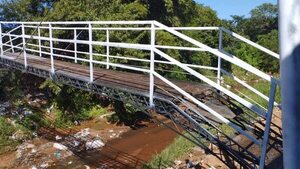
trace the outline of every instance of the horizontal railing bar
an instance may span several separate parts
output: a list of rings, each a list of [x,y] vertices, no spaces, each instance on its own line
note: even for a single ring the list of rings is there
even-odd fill
[[[61,25],[74,24],[74,25],[79,24],[101,24],[116,25],[120,24],[121,25],[132,25],[137,24],[141,25],[150,24],[154,21],[57,21],[47,22],[49,21],[43,22],[30,22],[12,21],[0,21],[1,24],[32,24],[36,25],[53,24]]]
[[[250,40],[245,38],[240,35],[229,30],[222,27],[221,26],[222,31],[223,31],[232,36],[252,46],[276,58],[279,59],[279,54],[276,53],[256,43]]]
[[[179,87],[170,81],[159,74],[155,71],[152,73],[158,78],[176,90],[184,96],[195,103],[199,106],[207,111],[211,114],[213,115],[220,120],[228,125],[233,128],[240,133],[241,133],[246,136],[246,137],[252,141],[257,145],[259,145],[261,144],[260,141],[259,141],[247,132],[224,117],[206,105],[185,91],[183,90]]]
[[[151,28],[149,27],[93,27],[92,30],[125,30],[123,31],[131,30],[135,30],[139,31],[146,30],[151,30]],[[193,31],[200,30],[219,30],[219,27],[169,27],[176,30],[189,30]],[[53,30],[87,30],[90,28],[84,27],[52,27]],[[24,27],[29,28],[37,28],[37,26],[28,25],[24,25]],[[40,29],[49,29],[49,27],[47,26],[39,26]],[[153,28],[156,30],[163,30],[162,28],[156,27],[158,28]]]
[[[155,48],[154,51],[158,54],[171,62],[172,62],[179,67],[193,75],[206,83],[219,90],[227,95],[232,98],[236,100],[251,110],[263,117],[266,117],[266,112],[260,108],[245,100],[239,96],[221,86],[209,79],[203,75],[199,73],[185,65],[161,51]]]
[[[185,47],[171,46],[159,45],[155,45],[156,48],[165,49],[169,49],[180,50],[195,51],[208,51],[206,50],[201,48],[191,47]]]
[[[122,64],[110,63],[109,64],[111,66],[113,66],[125,69],[126,69],[142,72],[147,73],[151,72],[149,70],[140,68],[127,66]],[[75,60],[75,58],[74,57],[62,55],[53,53],[53,56],[57,56],[56,57],[68,59]],[[102,65],[107,65],[108,63],[107,62],[97,61],[94,60],[91,62]],[[81,61],[89,63],[90,61],[89,59],[79,58],[76,59],[79,61]],[[40,53],[40,51],[32,49],[28,49],[27,47],[26,51],[34,52],[36,53]],[[43,54],[50,55],[50,53],[48,52],[42,51]],[[21,47],[20,49],[22,49]]]
[[[150,60],[146,59],[142,59],[130,57],[118,56],[114,56],[110,55],[109,57],[112,58],[122,59],[127,60],[139,61],[144,62],[150,62]],[[215,70],[213,71],[219,70],[216,67],[204,66],[189,64],[183,64],[189,67],[204,69],[211,70]],[[156,63],[162,63],[166,64],[175,65],[172,63],[167,61],[155,60],[153,61]],[[71,50],[56,48],[52,48],[55,50],[63,51],[66,52],[75,53],[75,51]],[[107,55],[94,53],[93,55],[98,56],[100,56],[107,57]],[[90,54],[87,52],[77,51],[77,53],[82,54]],[[33,44],[27,44],[31,46],[39,47],[39,45]],[[43,48],[50,49],[50,47],[46,46],[40,46]]]

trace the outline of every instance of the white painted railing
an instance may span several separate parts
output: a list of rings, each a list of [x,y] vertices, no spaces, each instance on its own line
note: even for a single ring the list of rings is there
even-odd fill
[[[154,106],[154,96],[155,77],[161,80],[179,92],[187,99],[204,109],[220,120],[244,135],[257,145],[266,146],[266,140],[261,141],[257,139],[203,103],[190,94],[180,88],[160,74],[156,70],[155,64],[159,63],[169,65],[174,65],[180,68],[184,72],[193,76],[234,99],[249,109],[268,120],[272,112],[275,94],[274,88],[279,84],[278,80],[243,61],[237,57],[229,54],[223,51],[223,33],[226,33],[278,59],[279,55],[243,37],[224,28],[216,27],[168,27],[156,21],[101,21],[93,22],[85,21],[82,22],[0,22],[0,41],[1,57],[10,50],[4,50],[5,47],[9,47],[13,53],[16,50],[22,51],[24,58],[24,66],[27,67],[27,53],[35,54],[41,57],[50,57],[51,67],[51,73],[55,75],[55,59],[60,58],[73,60],[75,63],[82,62],[89,63],[90,84],[94,82],[93,70],[96,65],[102,65],[109,69],[113,67],[137,71],[149,74],[149,102],[151,107]],[[217,67],[181,63],[161,50],[165,49],[200,52],[208,52],[219,58]],[[226,71],[222,67],[222,59],[256,75],[261,78],[270,82],[270,97],[265,95],[253,87]],[[228,75],[231,78],[270,103],[267,111],[263,109],[259,106],[250,102],[222,86],[221,81],[222,74]],[[150,40],[148,44],[141,44],[118,42],[113,42],[110,37],[111,31],[148,31],[150,35]],[[219,47],[215,49],[196,40],[180,32],[181,31],[219,31]],[[161,45],[156,45],[157,31],[164,31],[191,45],[190,47]],[[110,51],[114,48],[120,48],[140,50],[149,53],[149,59],[141,58],[137,58],[133,56],[128,56],[112,55]],[[148,69],[122,63],[113,63],[112,59],[121,59],[149,64]],[[216,82],[202,74],[192,68],[198,68],[216,71]],[[72,32],[72,38],[68,39],[63,39],[56,37],[54,32],[59,30]],[[94,40],[93,31],[105,31],[105,41]],[[2,32],[3,28],[7,24],[16,26],[12,30],[6,33]],[[56,44],[65,43],[74,45],[72,50],[60,47]],[[97,46],[101,46],[105,47],[106,53],[98,53],[93,50]],[[88,51],[79,51],[79,45],[88,45]],[[84,30],[89,39],[81,40],[80,35]],[[105,61],[100,61],[93,58],[97,56],[105,58]],[[30,35],[27,32],[33,29],[38,33]],[[13,41],[21,41],[21,44],[14,45]],[[88,59],[79,57],[79,55],[83,55],[88,56]],[[3,37],[9,37],[8,41],[4,42]],[[72,53],[71,55],[65,54],[61,54],[61,52]],[[49,42],[48,46],[42,42]],[[157,59],[159,57],[165,60]]]

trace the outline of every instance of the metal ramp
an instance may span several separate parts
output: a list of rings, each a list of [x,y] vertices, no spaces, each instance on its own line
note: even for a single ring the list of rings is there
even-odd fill
[[[50,78],[56,81],[84,90],[90,91],[129,103],[152,116],[154,112],[164,115],[180,126],[191,136],[186,138],[215,155],[230,167],[235,167],[237,162],[244,168],[264,168],[269,138],[273,107],[279,105],[275,101],[276,88],[280,81],[248,64],[237,57],[223,50],[223,40],[224,34],[228,35],[259,50],[279,59],[279,55],[224,28],[218,27],[168,27],[156,21],[81,21],[76,22],[0,22],[0,40],[1,54],[0,65],[19,70],[45,78]],[[261,92],[237,77],[222,67],[222,61],[233,65],[253,74],[269,83],[270,87],[269,96],[265,95]],[[212,67],[208,65],[198,65],[177,60],[170,53],[175,50],[184,53],[187,58],[190,52],[204,52],[218,58],[218,67]],[[223,83],[222,76],[227,76],[269,103],[266,109],[258,104],[226,88]],[[219,45],[216,49],[202,43],[184,33],[186,31],[212,31],[217,32]],[[183,72],[196,81],[197,83],[187,81],[183,82],[172,80],[159,70],[157,65],[165,67],[176,66],[177,70]],[[243,116],[228,118],[224,115],[223,111],[204,99],[209,97],[213,100],[226,106],[234,105],[240,109],[244,109]],[[167,34],[184,42],[187,46],[176,46],[160,44],[157,39]],[[255,149],[259,149],[259,153],[250,151],[248,146],[243,146],[234,138],[237,134],[248,140]],[[120,41],[117,37],[122,35],[115,32],[134,32],[131,37],[127,37],[126,42]],[[132,39],[142,34],[147,38],[143,40],[144,43],[134,43]],[[216,76],[215,80],[198,70],[206,70],[214,72]],[[224,125],[235,134],[228,134],[221,128]],[[258,129],[253,129],[256,124],[263,121],[262,127]],[[138,50],[142,55],[125,56],[120,54],[135,54]],[[200,89],[210,92],[195,92]],[[113,41],[110,34],[114,34]],[[277,135],[279,141],[281,136]]]

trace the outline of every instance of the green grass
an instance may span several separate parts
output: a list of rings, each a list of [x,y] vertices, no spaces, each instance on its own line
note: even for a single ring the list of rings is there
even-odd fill
[[[181,156],[186,154],[190,152],[195,145],[193,143],[181,136],[180,136],[176,138],[173,143],[166,148],[160,153],[154,156],[151,160],[151,161],[146,164],[141,168],[145,169],[156,169],[165,168],[173,164],[174,160],[181,157]]]
[[[1,117],[0,118],[0,154],[1,154],[7,151],[14,149],[20,142],[19,140],[15,140],[8,138],[11,136],[17,131],[17,128],[15,127],[6,120],[5,118]]]

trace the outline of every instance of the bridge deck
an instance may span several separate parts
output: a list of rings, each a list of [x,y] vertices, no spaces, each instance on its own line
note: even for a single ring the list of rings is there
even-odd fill
[[[135,93],[139,93],[144,95],[148,95],[149,87],[149,74],[134,73],[121,71],[117,71],[110,69],[106,69],[94,67],[94,83],[103,86],[107,86],[112,88],[116,88],[122,90],[130,91]],[[56,73],[64,74],[82,80],[89,81],[89,67],[84,65],[64,61],[60,60],[55,60],[54,64]],[[193,95],[197,96],[202,95],[204,91],[209,90],[207,89],[211,88],[204,84],[198,83],[194,83],[182,81],[175,81],[171,80],[179,87]],[[51,69],[50,59],[33,55],[27,54],[27,60],[28,66],[48,71],[52,70]],[[177,97],[181,97],[181,94],[163,82],[159,79],[155,78],[155,85],[160,87],[158,88],[156,86],[154,96],[167,98],[170,97],[166,92],[166,91]],[[15,53],[5,53],[4,58],[23,64],[24,62],[23,58],[23,54]],[[165,91],[160,90],[162,87]]]

